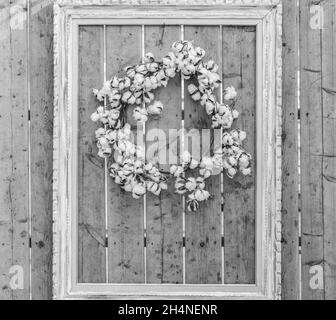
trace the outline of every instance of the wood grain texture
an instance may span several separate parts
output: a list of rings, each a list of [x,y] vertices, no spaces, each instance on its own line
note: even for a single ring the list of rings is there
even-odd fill
[[[233,86],[237,89],[238,95],[238,101],[235,108],[241,113],[234,126],[243,129],[247,134],[247,139],[244,143],[244,147],[252,156],[253,161],[252,168],[252,176],[246,176],[238,175],[232,180],[224,175],[224,243],[225,277],[224,282],[229,284],[240,283],[250,284],[255,283],[255,195],[256,169],[256,68],[256,31],[255,27],[225,27],[223,29],[223,79],[224,89],[229,86]]]
[[[78,282],[94,282],[99,283],[106,282],[105,255],[105,187],[104,160],[97,155],[98,150],[96,144],[94,133],[98,125],[91,121],[90,117],[99,103],[95,98],[92,92],[92,88],[101,88],[104,78],[104,26],[79,26],[79,112],[78,121],[79,125],[78,134],[78,234]]]
[[[76,5],[116,5],[121,4],[128,5],[153,5],[157,6],[168,5],[179,5],[183,6],[198,5],[207,5],[214,4],[214,0],[203,0],[205,1],[194,0],[139,0],[135,2],[132,0],[76,0]],[[282,0],[216,0],[216,4],[223,5],[248,6],[262,5],[267,6],[276,5]],[[69,5],[73,5],[73,0],[57,0],[56,2],[61,6]]]
[[[108,230],[109,248],[108,252],[109,256],[109,282],[118,283],[144,283],[145,279],[144,257],[144,218],[143,211],[144,209],[143,198],[137,200],[133,199],[131,193],[126,192],[119,187],[112,179],[108,177]],[[122,72],[124,67],[128,65],[140,63],[142,57],[141,48],[141,26],[107,26],[106,31],[107,65],[107,78],[109,79]],[[134,134],[136,134],[136,128],[132,116],[132,112],[128,112],[127,119],[132,125]]]
[[[299,237],[299,219],[298,196],[298,71],[298,32],[298,7],[294,0],[285,0],[283,4],[283,95],[282,118],[283,127],[282,132],[282,299],[287,300],[299,300],[300,292]]]
[[[147,283],[183,283],[183,264],[182,247],[183,243],[182,216],[183,211],[182,202],[182,197],[174,192],[174,179],[170,179],[168,184],[170,189],[161,193],[159,197],[148,193],[146,202],[147,228]],[[174,79],[171,79],[166,88],[158,89],[155,93],[155,100],[161,101],[164,106],[163,113],[159,116],[152,116],[146,124],[147,141],[146,139],[146,148],[159,148],[158,154],[160,161],[160,168],[169,172],[169,151],[173,148],[169,144],[169,129],[181,130],[182,124],[181,93],[181,79],[178,74]],[[161,60],[171,49],[171,45],[181,37],[181,30],[180,26],[145,26],[145,52],[152,52],[157,60]],[[160,137],[158,130],[165,133],[165,137]],[[180,154],[176,149],[176,155]]]
[[[336,21],[336,5],[334,0],[328,0],[321,3],[324,14],[324,25],[322,31],[322,85],[323,121],[323,188],[324,242],[323,246],[324,254],[324,287],[326,300],[336,300],[336,200],[336,29],[335,25]]]
[[[302,298],[315,300],[324,298],[324,289],[311,289],[310,282],[312,276],[309,272],[311,267],[318,265],[324,267],[324,252],[323,247],[324,243],[323,206],[322,180],[323,168],[323,119],[321,82],[322,76],[321,53],[321,30],[317,29],[312,29],[310,23],[312,15],[310,13],[310,7],[313,3],[313,1],[300,0],[300,19],[301,85],[300,103],[301,109],[301,202],[302,218]]]
[[[28,114],[27,91],[27,42],[26,5],[24,1],[1,1],[1,14],[4,20],[0,22],[0,106],[0,209],[0,300],[16,300],[29,299],[29,262],[28,181]],[[16,277],[23,277],[23,287],[15,290],[10,285],[10,281]],[[15,14],[11,9],[10,5],[18,9]],[[14,265],[21,269],[10,270]]]
[[[190,212],[186,211],[186,228],[185,232],[186,236],[186,283],[209,284],[222,283],[221,266],[221,183],[220,175],[207,178],[207,189],[213,197],[209,200],[200,204],[200,209],[196,212]],[[212,59],[220,64],[219,26],[185,26],[184,35],[184,40],[194,40],[194,44],[203,48],[206,52],[205,60]],[[187,80],[185,83],[185,101],[184,122],[186,130],[195,129],[199,130],[211,128],[211,118],[206,113],[205,109],[200,106],[198,102],[194,102],[189,95],[187,88]],[[202,154],[204,148],[208,148],[210,141],[207,143],[202,143]],[[195,151],[189,149],[190,153]]]
[[[51,1],[47,2],[38,10],[34,6],[35,2],[30,2],[31,8],[30,13],[30,41],[29,46],[30,50],[29,55],[30,72],[29,76],[30,86],[31,132],[31,211],[32,247],[31,252],[32,262],[32,299],[50,299],[52,296],[52,178],[53,158],[52,154],[53,150],[53,6]]]

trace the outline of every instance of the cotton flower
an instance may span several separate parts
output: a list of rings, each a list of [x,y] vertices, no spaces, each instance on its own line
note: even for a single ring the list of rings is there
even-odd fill
[[[140,73],[136,73],[134,77],[134,78],[133,82],[135,86],[140,86],[144,83],[145,79],[144,75]]]
[[[251,168],[245,168],[247,169],[242,169],[241,171],[243,175],[248,176],[246,175],[251,175]]]
[[[231,178],[232,178],[236,175],[237,171],[235,168],[232,167],[227,170],[227,175]]]
[[[233,110],[232,113],[233,118],[236,119],[239,117],[239,112],[237,110]]]
[[[143,195],[146,193],[146,189],[143,185],[139,184],[137,184],[137,186],[136,184],[132,190],[132,194],[133,198],[138,199]]]
[[[188,150],[186,150],[182,153],[181,158],[181,162],[187,164],[189,164],[192,158],[191,155]]]
[[[184,178],[182,178],[180,177],[176,179],[175,184],[175,192],[179,194],[183,194],[187,192],[186,186],[186,182]]]
[[[170,173],[176,177],[180,177],[178,176],[182,175],[183,171],[183,168],[180,166],[176,166],[174,165],[170,167]]]
[[[153,104],[148,106],[147,109],[148,114],[157,115],[161,114],[163,109],[163,104],[159,101],[155,101]]]
[[[232,100],[236,98],[237,97],[237,93],[234,87],[232,86],[231,86],[227,88],[226,87],[225,92],[224,99],[227,100]]]
[[[196,189],[197,185],[196,179],[192,177],[188,178],[185,184],[185,188],[189,191],[192,191]]]
[[[154,60],[154,56],[153,53],[150,52],[145,54],[144,62],[146,63],[150,63],[154,62],[155,58]]]
[[[190,161],[189,168],[192,170],[197,168],[199,164],[198,161],[197,161],[194,159],[193,159]]]
[[[91,116],[91,120],[95,122],[100,121],[104,123],[108,122],[107,121],[106,117],[108,116],[108,113],[103,106],[99,106],[96,111]]]
[[[142,122],[146,122],[148,119],[148,113],[146,109],[144,108],[136,107],[133,112],[133,116],[136,121]]]
[[[196,190],[195,193],[195,199],[200,202],[207,200],[210,196],[209,192],[205,190]]]

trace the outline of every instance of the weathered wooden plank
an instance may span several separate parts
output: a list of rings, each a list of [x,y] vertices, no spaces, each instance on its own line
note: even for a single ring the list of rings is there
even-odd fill
[[[27,45],[26,6],[23,1],[7,1],[1,3],[1,14],[4,19],[0,23],[0,69],[1,73],[0,82],[0,152],[0,258],[0,300],[14,300],[29,299],[29,263],[28,188],[28,115],[27,90]],[[12,10],[15,5],[17,9],[16,13]]]
[[[31,277],[32,285],[32,298],[37,300],[44,299],[50,299],[52,296],[52,192],[53,144],[53,5],[51,1],[45,1],[43,4],[33,1],[29,3],[31,7],[30,14],[30,50],[29,54],[30,76],[29,74],[30,88],[31,128],[31,222],[32,235],[31,264],[32,273]]]
[[[301,116],[301,183],[302,237],[302,299],[324,299],[324,289],[313,289],[310,285],[310,281],[313,275],[310,272],[312,266],[319,266],[323,267],[324,263],[323,250],[324,232],[323,221],[323,205],[322,182],[323,165],[322,161],[323,149],[323,135],[321,77],[322,66],[321,63],[321,30],[311,28],[311,20],[310,7],[313,3],[313,1],[300,0],[300,21],[301,83],[300,104],[301,108],[300,112]]]
[[[109,282],[120,283],[142,283],[145,281],[144,254],[144,230],[143,199],[136,200],[132,198],[131,193],[126,192],[120,188],[120,186],[115,184],[112,178],[108,178],[108,230],[109,248],[108,252],[109,260]],[[106,33],[107,63],[107,79],[111,78],[124,69],[127,65],[139,63],[141,61],[142,39],[140,26],[106,26]],[[133,132],[135,132],[134,122],[132,118],[132,112],[128,112],[127,119],[133,126]]]
[[[218,283],[222,283],[221,243],[221,179],[219,175],[207,178],[207,190],[212,194],[213,198],[205,203],[201,203],[198,212],[190,212],[186,211],[185,231],[186,237],[186,247],[185,251],[186,257],[186,283],[209,284]],[[206,55],[205,59],[212,59],[219,63],[221,58],[220,53],[219,32],[220,28],[217,26],[185,26],[184,37],[187,40],[194,40],[194,44],[201,47],[206,50]],[[187,83],[186,81],[185,96],[185,115],[184,120],[186,130],[195,129],[211,129],[211,118],[206,113],[205,109],[191,99],[187,90]],[[203,143],[202,150],[210,145]]]
[[[224,27],[223,28],[223,83],[224,89],[229,86],[233,86],[237,89],[238,95],[238,101],[235,108],[241,113],[234,125],[247,132],[247,139],[244,143],[244,147],[253,157],[252,176],[247,176],[237,175],[233,181],[224,174],[224,248],[225,274],[224,283],[231,284],[251,284],[255,282],[255,199],[256,158],[255,156],[256,146],[256,46],[256,32],[255,27]]]
[[[183,258],[182,254],[183,234],[182,225],[183,227],[182,215],[183,211],[182,202],[182,197],[174,192],[174,179],[169,179],[169,189],[161,194],[159,197],[148,193],[146,202],[147,242],[147,283],[183,283]],[[161,101],[164,106],[163,113],[159,116],[152,116],[146,124],[146,131],[147,135],[146,146],[147,150],[156,146],[160,148],[158,153],[159,159],[163,159],[166,154],[165,161],[160,164],[160,168],[169,172],[169,151],[171,147],[168,142],[170,129],[180,130],[182,126],[181,91],[181,80],[179,74],[173,79],[171,79],[167,87],[159,89],[155,92],[155,100]],[[152,52],[157,60],[162,59],[169,51],[173,42],[179,40],[181,36],[181,30],[180,26],[145,26],[145,48],[146,52]],[[164,137],[159,135],[164,133]]]
[[[283,4],[283,80],[282,137],[282,299],[287,300],[295,300],[299,299],[300,293],[299,236],[298,182],[298,71],[298,18],[298,7],[296,2],[291,0],[285,0]]]
[[[90,120],[90,116],[95,110],[98,103],[92,93],[92,88],[101,88],[104,78],[104,26],[80,26],[79,31],[79,103],[78,156],[78,251],[78,278],[79,282],[94,282],[98,283],[106,281],[106,271],[105,266],[106,262],[105,249],[105,188],[104,159],[99,158],[94,133],[98,126]]]
[[[324,230],[324,275],[325,299],[332,300],[336,299],[336,199],[336,106],[336,29],[335,25],[336,21],[336,5],[334,0],[328,0],[321,3],[321,7],[324,13],[324,25],[322,31],[322,82],[323,124],[323,198]]]

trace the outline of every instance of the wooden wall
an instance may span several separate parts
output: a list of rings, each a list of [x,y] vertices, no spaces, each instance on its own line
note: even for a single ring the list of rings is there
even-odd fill
[[[282,299],[336,299],[336,196],[336,173],[335,150],[336,146],[335,99],[336,89],[335,76],[336,72],[335,25],[336,6],[334,0],[326,0],[320,3],[324,13],[323,29],[319,27],[313,0],[300,0],[298,8],[294,0],[283,0],[283,190],[282,213]],[[0,183],[0,299],[51,299],[52,209],[52,160],[53,96],[53,13],[51,1],[0,0]],[[146,251],[152,250],[155,261],[160,258],[155,246],[173,240],[157,236],[162,229],[175,227],[173,217],[168,217],[147,230],[150,241]],[[24,275],[24,287],[20,290],[10,290],[10,269],[13,265],[22,267]],[[156,269],[146,275],[152,281],[165,281],[165,276]],[[112,246],[108,249],[120,257],[127,257],[127,251],[119,252]],[[10,8],[19,3],[22,9],[17,16]],[[131,240],[137,244],[136,229],[139,224],[134,224]],[[82,274],[83,279],[89,279],[92,275],[83,267]],[[180,281],[179,267],[173,270],[176,281]],[[153,38],[160,30],[149,30],[148,34]],[[152,211],[150,219],[155,222],[157,213]],[[83,232],[87,232],[89,224],[83,223]],[[106,280],[106,272],[100,275],[101,282]],[[92,252],[97,256],[100,251],[91,247]],[[323,282],[317,281],[321,269]],[[297,174],[299,162],[301,166],[301,175]],[[112,280],[115,275],[111,271],[108,275]],[[174,244],[174,250],[178,250],[180,244]],[[119,35],[111,30],[111,37]],[[83,37],[90,37],[90,33],[83,33]],[[95,167],[101,165],[92,159]],[[111,59],[119,53],[113,51]],[[297,89],[301,89],[299,102]],[[90,174],[97,174],[94,167]],[[125,225],[126,221],[120,221],[119,225]],[[142,268],[139,260],[135,265]],[[229,41],[228,45],[234,45],[234,41]],[[300,119],[300,132],[297,126]],[[110,206],[118,205],[111,201]],[[152,40],[145,42],[150,46]],[[237,274],[241,274],[241,270],[236,270]],[[85,134],[80,137],[86,140]]]
[[[142,58],[142,50],[153,53],[157,59],[162,59],[171,48],[171,44],[184,34],[184,39],[192,40],[207,51],[205,59],[218,61],[223,75],[224,87],[234,85],[240,95],[236,108],[241,114],[238,126],[247,132],[249,138],[245,148],[255,157],[256,99],[255,90],[256,68],[256,27],[186,26],[157,26],[145,25],[142,34],[142,26],[81,26],[79,30],[79,184],[79,242],[79,282],[90,283],[136,283],[175,284],[179,283],[204,284],[254,284],[255,278],[255,173],[250,177],[240,177],[234,180],[225,178],[221,189],[221,174],[208,179],[209,191],[214,197],[205,204],[201,204],[198,213],[186,212],[184,226],[184,198],[174,193],[173,178],[169,190],[158,197],[148,194],[145,201],[132,199],[131,194],[120,189],[104,171],[104,161],[98,157],[94,132],[98,126],[90,120],[90,116],[95,110],[97,102],[89,88],[101,87],[105,75],[109,79],[118,74],[122,74],[124,66],[139,63]],[[204,109],[191,99],[186,88],[189,82],[185,81],[185,94],[182,100],[181,78],[178,76],[169,82],[167,88],[156,91],[156,98],[163,102],[165,107],[161,116],[150,118],[146,124],[146,133],[152,132],[158,128],[166,132],[168,137],[169,129],[197,130],[200,137],[212,125]],[[210,140],[210,129],[208,139],[203,142],[202,153],[206,154]],[[158,141],[151,141],[147,134],[146,149],[152,147]],[[191,150],[186,138],[185,146],[191,153],[197,150]],[[160,164],[168,171],[170,165]]]

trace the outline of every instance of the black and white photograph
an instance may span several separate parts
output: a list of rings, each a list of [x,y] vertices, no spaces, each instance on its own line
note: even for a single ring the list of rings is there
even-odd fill
[[[0,300],[117,300],[115,315],[118,319],[134,315],[144,318],[163,315],[223,315],[220,305],[225,300],[336,300],[336,0],[0,0]],[[151,306],[153,300],[162,303]],[[148,303],[136,305],[138,300]]]

